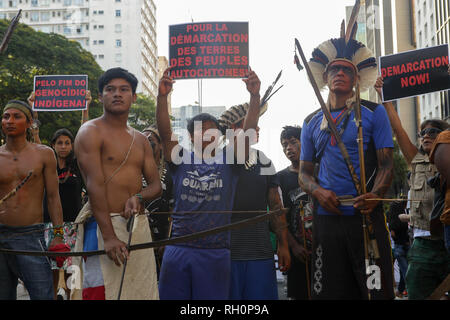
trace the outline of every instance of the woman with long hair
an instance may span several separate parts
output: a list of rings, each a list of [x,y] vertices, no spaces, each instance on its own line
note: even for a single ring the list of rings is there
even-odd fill
[[[75,157],[74,148],[74,136],[70,130],[66,128],[62,128],[55,131],[51,140],[51,147],[53,148],[57,162],[57,170],[59,182],[59,190],[60,198],[63,210],[63,219],[64,243],[68,245],[72,251],[74,247],[76,238],[76,228],[73,223],[82,207],[82,202],[84,183]],[[64,278],[66,283],[70,275],[67,271],[71,264],[71,258],[69,257],[62,264],[62,260],[58,261],[51,260],[53,275],[53,281],[55,297],[62,299],[57,294],[59,282],[60,270],[64,270]],[[54,227],[50,222],[46,201],[44,199],[44,221],[47,225],[45,235],[47,243],[51,242],[53,238],[52,228]],[[86,95],[87,109],[83,110],[82,115],[81,124],[87,122],[89,118],[88,114],[89,106],[92,100],[90,91],[88,90]],[[34,143],[40,143],[38,127],[33,130]],[[29,105],[33,104],[35,96],[33,92],[28,99]],[[70,295],[70,292],[66,284],[65,294],[68,299]]]

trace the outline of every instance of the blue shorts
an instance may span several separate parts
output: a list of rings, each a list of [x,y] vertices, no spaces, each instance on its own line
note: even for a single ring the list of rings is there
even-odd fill
[[[0,253],[0,300],[15,300],[17,295],[16,290],[19,278],[23,281],[31,300],[54,300],[53,285],[53,277],[49,259],[43,256],[12,255]],[[38,224],[36,225],[21,227],[12,227],[4,225],[0,225],[0,248],[16,250],[39,251],[47,251],[44,236],[44,224]]]
[[[229,296],[230,272],[230,253],[229,249],[203,249],[184,246],[167,246],[165,249],[160,273],[159,288],[160,300],[226,300]]]
[[[230,297],[231,300],[278,300],[278,290],[276,276],[275,264],[274,259],[268,259],[266,260],[261,260],[241,261],[235,260],[231,261],[231,274]]]

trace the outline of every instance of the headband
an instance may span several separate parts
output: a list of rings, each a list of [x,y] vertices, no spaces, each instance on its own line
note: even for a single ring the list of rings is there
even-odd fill
[[[33,120],[32,113],[29,107],[27,107],[20,103],[16,102],[9,102],[5,107],[3,111],[4,112],[9,109],[16,109],[21,111],[24,113],[28,120]]]

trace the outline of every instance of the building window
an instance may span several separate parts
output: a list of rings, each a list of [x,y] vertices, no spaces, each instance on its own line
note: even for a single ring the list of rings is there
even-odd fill
[[[39,12],[32,12],[30,16],[30,20],[33,22],[38,22],[39,20]]]
[[[103,15],[104,13],[104,11],[103,10],[99,10],[98,13],[99,15]]]
[[[42,12],[41,15],[41,21],[49,21],[50,19],[50,12]]]
[[[104,55],[102,54],[101,53],[98,57],[100,58],[98,59],[104,59]]]
[[[122,43],[120,39],[117,39],[116,42],[116,47],[121,47],[122,45]]]
[[[115,10],[115,16],[117,17],[121,17],[121,10]]]
[[[104,40],[99,40],[98,43],[99,45],[103,45],[104,44]]]

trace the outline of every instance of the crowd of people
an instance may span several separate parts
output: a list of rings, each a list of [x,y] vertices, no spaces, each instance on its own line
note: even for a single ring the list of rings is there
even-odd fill
[[[27,102],[12,100],[3,109],[2,126],[5,142],[0,148],[0,239],[0,299],[16,299],[18,280],[22,280],[32,299],[55,299],[61,270],[76,269],[79,283],[66,292],[71,299],[98,300],[123,299],[205,300],[278,300],[275,253],[280,271],[287,274],[287,294],[290,299],[394,299],[396,295],[415,300],[429,298],[450,273],[450,132],[448,123],[438,119],[421,123],[418,146],[410,140],[392,103],[379,104],[359,99],[359,91],[374,86],[380,94],[384,81],[378,77],[375,60],[368,49],[354,40],[341,38],[328,40],[314,50],[309,66],[314,72],[318,88],[329,87],[327,110],[318,110],[306,118],[302,126],[286,125],[280,134],[280,146],[291,165],[278,172],[264,153],[251,147],[259,141],[258,119],[269,107],[261,102],[259,77],[251,68],[243,80],[250,102],[229,108],[219,119],[204,113],[191,118],[187,126],[191,139],[191,148],[180,145],[172,132],[167,96],[175,89],[169,66],[160,80],[157,100],[156,121],[141,133],[127,125],[130,107],[136,100],[137,77],[122,68],[109,69],[99,79],[99,97],[105,113],[99,118],[88,120],[86,110],[83,114],[82,124],[76,136],[64,128],[55,131],[50,147],[40,144],[32,109],[33,95]],[[409,196],[403,200],[385,201],[393,178],[393,134],[410,168]],[[71,258],[10,254],[7,250],[48,251],[57,253],[105,250],[105,255],[75,256]],[[165,246],[132,251],[128,245],[173,239]],[[399,266],[402,281],[396,286],[393,270],[394,258]],[[334,122],[339,133],[330,132],[328,118]],[[358,152],[358,140],[363,144],[365,159]],[[362,126],[362,136],[358,134],[358,111]],[[445,289],[440,298],[446,298]]]

